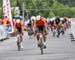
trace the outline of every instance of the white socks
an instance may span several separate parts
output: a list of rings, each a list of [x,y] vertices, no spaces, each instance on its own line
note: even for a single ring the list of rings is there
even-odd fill
[[[46,45],[46,42],[44,42],[44,45]]]
[[[21,41],[21,48],[23,48],[23,43]]]

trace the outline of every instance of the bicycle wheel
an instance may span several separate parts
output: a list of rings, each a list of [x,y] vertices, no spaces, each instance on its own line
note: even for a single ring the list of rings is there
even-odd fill
[[[20,51],[20,47],[21,48],[19,40],[17,42],[18,51]]]
[[[54,30],[53,33],[53,37],[55,37],[56,32]]]
[[[41,55],[43,55],[43,42],[41,37],[40,39],[40,43]]]

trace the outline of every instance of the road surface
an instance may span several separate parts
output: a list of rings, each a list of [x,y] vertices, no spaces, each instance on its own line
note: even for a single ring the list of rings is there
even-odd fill
[[[17,51],[16,41],[16,37],[12,37],[9,39],[5,40],[1,42],[0,43],[0,60],[75,60],[75,41],[72,41],[70,36],[70,32],[68,29],[65,34],[65,35],[62,36],[61,34],[60,38],[54,37],[53,38],[51,33],[50,31],[47,37],[47,47],[48,48],[44,49],[44,55],[42,55],[40,54],[40,50],[37,46],[37,43],[35,37],[31,36],[33,37],[30,39],[26,32],[25,32],[23,44],[24,48],[22,51]]]

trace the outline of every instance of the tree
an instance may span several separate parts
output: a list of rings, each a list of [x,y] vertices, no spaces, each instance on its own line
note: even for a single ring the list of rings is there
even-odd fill
[[[75,9],[75,0],[18,0],[19,4],[21,7],[22,10],[23,6],[23,2],[25,6],[24,8],[25,8],[24,12],[25,10],[25,16],[28,15],[29,17],[33,15],[35,15],[35,16],[39,14],[45,17],[51,16],[55,15],[53,16],[58,16],[58,15],[62,17],[65,15],[69,17],[71,17],[75,16],[75,14],[74,9],[75,11],[74,7]],[[17,2],[17,0],[10,0],[12,8],[13,7],[15,7]],[[2,9],[2,1],[4,0],[0,0],[0,6]],[[2,15],[2,11],[0,11],[0,17]],[[74,8],[72,8],[73,6]],[[14,11],[14,10],[13,9],[13,11]],[[28,11],[28,12],[27,13],[27,11]],[[12,12],[12,14],[13,14],[13,13]]]

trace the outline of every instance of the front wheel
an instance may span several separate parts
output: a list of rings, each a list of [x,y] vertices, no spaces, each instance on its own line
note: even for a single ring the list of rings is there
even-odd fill
[[[40,43],[41,55],[43,55],[43,42],[41,37],[40,39]]]
[[[20,43],[19,38],[17,42],[18,51],[20,51],[21,46]]]

